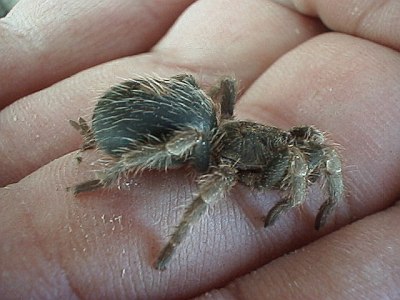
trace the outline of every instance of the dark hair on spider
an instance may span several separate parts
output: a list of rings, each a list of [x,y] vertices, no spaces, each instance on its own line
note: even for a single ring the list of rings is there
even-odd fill
[[[182,74],[168,78],[145,77],[126,81],[111,88],[100,98],[95,107],[91,127],[80,117],[78,122],[70,121],[73,126],[80,131],[84,139],[82,150],[96,147],[115,161],[101,172],[96,173],[97,178],[77,185],[73,189],[75,194],[109,186],[117,181],[120,176],[127,173],[135,174],[146,169],[165,170],[191,164],[201,174],[198,178],[199,193],[185,211],[183,218],[167,244],[162,250],[154,265],[158,269],[163,270],[188,232],[191,225],[202,216],[208,207],[222,198],[237,183],[262,190],[277,189],[282,191],[282,200],[275,204],[265,218],[265,226],[272,225],[284,212],[305,202],[308,186],[322,176],[326,178],[329,197],[320,208],[315,221],[316,230],[324,225],[337,203],[343,200],[344,194],[341,160],[338,153],[334,147],[326,143],[324,133],[312,126],[297,126],[287,130],[248,121],[235,120],[233,113],[237,92],[237,82],[229,77],[223,78],[207,93],[202,90],[191,75]]]

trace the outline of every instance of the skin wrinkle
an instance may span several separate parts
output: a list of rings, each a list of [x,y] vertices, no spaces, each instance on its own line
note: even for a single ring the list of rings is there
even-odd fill
[[[369,297],[373,295],[380,298],[387,296],[396,298],[396,293],[392,293],[391,290],[396,291],[396,285],[388,286],[387,293],[378,292],[377,286],[386,282],[385,278],[399,277],[400,273],[398,265],[393,273],[379,278],[379,282],[370,281],[368,266],[377,269],[376,263],[380,261],[374,246],[384,247],[386,233],[397,226],[392,221],[399,223],[397,219],[388,219],[388,223],[384,223],[381,227],[376,225],[382,223],[377,216],[384,215],[396,215],[400,210],[394,207],[388,210],[356,222],[349,226],[321,239],[319,244],[313,243],[290,254],[282,257],[265,267],[237,279],[223,288],[195,299],[215,299],[214,295],[241,295],[239,299],[262,299],[261,295],[266,295],[275,299],[281,299],[284,291],[290,289],[294,299],[315,298],[324,297],[334,291],[335,298],[360,297]],[[265,283],[260,285],[265,289],[253,294],[248,289],[249,284],[256,276]],[[325,270],[329,270],[328,275],[332,278],[330,287],[317,285],[322,278],[326,278]],[[371,286],[372,295],[365,292],[365,286],[359,285],[359,278]],[[348,281],[354,281],[355,286],[352,290],[343,289],[341,285]],[[362,231],[362,223],[373,223],[368,226],[374,230]],[[281,278],[277,281],[271,281],[270,274],[277,274]],[[399,246],[399,239],[393,239],[390,248],[395,249],[392,245]],[[355,262],[362,267],[353,271],[351,262]],[[310,290],[305,287],[308,282],[313,282],[314,290]],[[380,263],[382,273],[388,265]],[[354,257],[354,249],[358,249],[360,255]],[[278,266],[281,261],[287,266],[287,268]],[[339,261],[345,263],[345,268],[340,267]],[[392,257],[397,257],[395,251],[391,251]],[[362,244],[366,241],[369,243],[368,247]],[[325,252],[325,256],[319,256],[321,252]],[[321,247],[328,248],[322,251]],[[308,253],[313,255],[307,258]],[[332,264],[326,264],[327,260]]]

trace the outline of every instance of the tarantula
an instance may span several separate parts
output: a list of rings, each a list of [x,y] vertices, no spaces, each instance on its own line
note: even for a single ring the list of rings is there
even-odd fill
[[[265,227],[274,223],[278,217],[290,209],[303,203],[306,198],[307,187],[322,175],[326,178],[329,197],[320,208],[315,221],[315,228],[318,229],[326,223],[327,217],[344,196],[344,188],[341,167],[341,160],[336,150],[325,142],[324,133],[312,126],[302,126],[294,127],[287,131],[274,127],[247,121],[235,120],[233,113],[237,92],[237,85],[233,78],[224,78],[206,94],[198,85],[192,75],[182,74],[167,79],[155,78],[141,78],[127,81],[113,87],[104,94],[97,103],[93,113],[91,129],[84,119],[80,118],[78,122],[70,121],[73,126],[80,131],[84,139],[83,150],[95,147],[101,150],[113,159],[113,163],[102,171],[96,173],[97,178],[77,185],[73,188],[75,194],[109,186],[118,180],[121,175],[129,173],[136,174],[145,169],[165,170],[190,164],[203,175],[198,176],[198,194],[186,209],[182,220],[155,262],[155,268],[163,270],[186,235],[191,225],[202,216],[208,207],[222,198],[238,182],[250,187],[264,190],[277,189],[283,191],[283,197],[269,212],[265,218]]]

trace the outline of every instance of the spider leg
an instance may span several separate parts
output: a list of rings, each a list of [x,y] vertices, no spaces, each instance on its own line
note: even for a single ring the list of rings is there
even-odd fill
[[[279,216],[286,212],[290,209],[303,203],[305,200],[307,185],[308,165],[306,160],[303,154],[300,149],[294,147],[290,149],[290,156],[288,169],[287,176],[284,180],[285,183],[287,183],[289,191],[289,196],[279,201],[268,213],[265,219],[264,227],[270,226],[277,220]]]
[[[233,78],[227,77],[220,80],[218,84],[213,87],[208,94],[216,103],[220,103],[221,107],[221,112],[222,118],[228,119],[232,118],[237,94],[237,82]]]
[[[342,201],[344,194],[344,186],[343,181],[341,161],[337,151],[330,147],[324,148],[325,166],[325,170],[327,181],[329,193],[329,198],[324,202],[320,208],[316,218],[314,227],[318,230],[325,225],[327,218],[331,213],[334,208],[338,202]]]
[[[225,165],[219,165],[212,173],[201,176],[199,182],[199,194],[188,207],[187,207],[182,220],[171,237],[169,241],[160,253],[154,265],[157,270],[165,270],[166,266],[174,254],[177,248],[187,234],[192,224],[199,220],[209,206],[221,199],[224,195],[235,183],[237,179],[236,176],[236,169],[231,166]]]
[[[135,149],[123,154],[115,164],[109,168],[99,172],[96,171],[97,179],[84,182],[75,186],[73,189],[74,194],[78,194],[82,192],[91,191],[101,187],[105,187],[108,186],[117,180],[121,174],[133,172],[136,173],[144,169],[167,169],[174,166],[179,165],[187,158],[192,150],[201,138],[196,130],[181,131],[177,132],[174,136],[165,143],[151,145],[140,145]]]
[[[81,117],[79,117],[78,122],[71,120],[69,120],[70,125],[75,129],[80,132],[83,138],[83,143],[81,147],[81,151],[84,151],[88,149],[94,148],[96,144],[95,141],[93,133],[90,127],[87,123],[86,120]]]

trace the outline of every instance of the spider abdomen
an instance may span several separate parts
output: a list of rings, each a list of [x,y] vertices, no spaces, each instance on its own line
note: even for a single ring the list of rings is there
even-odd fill
[[[155,144],[164,142],[176,131],[191,129],[195,129],[206,139],[211,139],[211,132],[217,125],[215,110],[211,99],[201,90],[190,76],[181,75],[180,77],[174,77],[169,80],[161,80],[145,78],[127,81],[111,88],[98,102],[94,110],[92,124],[94,136],[98,148],[114,156],[119,156],[127,151],[135,149],[138,145],[151,143]]]

